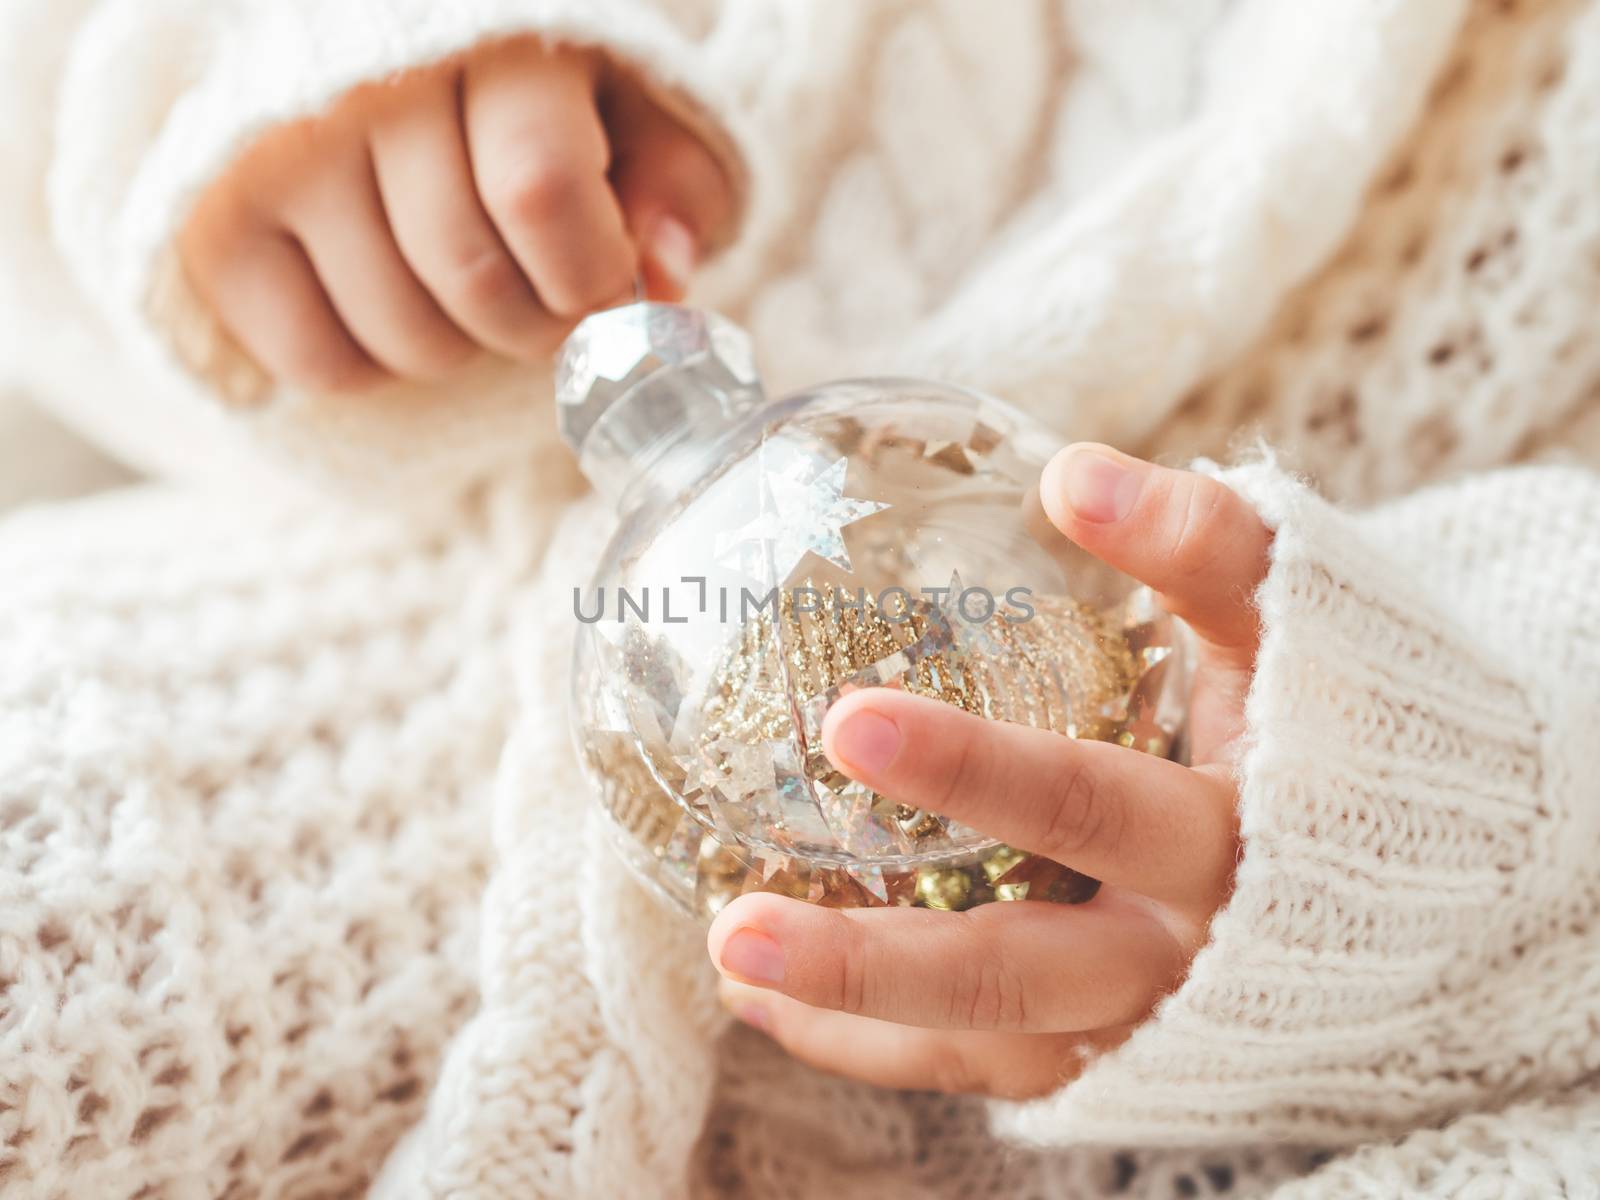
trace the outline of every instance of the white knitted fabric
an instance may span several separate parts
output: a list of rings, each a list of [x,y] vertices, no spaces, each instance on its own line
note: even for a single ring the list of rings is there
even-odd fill
[[[17,186],[0,190],[0,370],[127,459],[190,480],[30,511],[0,524],[0,1184],[19,1197],[395,1196],[516,1197],[1550,1196],[1600,1195],[1600,742],[1600,342],[1587,329],[1600,305],[1600,5],[1590,0],[1019,0],[1018,4],[716,0],[0,0],[0,163]],[[1244,850],[1235,891],[1184,983],[1132,1038],[1054,1096],[1024,1106],[878,1091],[806,1071],[718,1013],[699,932],[652,904],[599,841],[566,736],[567,598],[610,520],[551,441],[542,373],[493,368],[440,394],[404,388],[357,402],[273,393],[192,302],[171,266],[170,232],[191,196],[252,134],[365,80],[516,29],[593,42],[638,63],[697,120],[746,185],[744,233],[703,279],[700,297],[749,323],[775,388],[854,370],[914,370],[1001,393],[1063,430],[1178,462],[1265,434],[1277,457],[1225,473],[1277,530],[1241,779]],[[352,504],[299,481],[408,492],[411,503]]]

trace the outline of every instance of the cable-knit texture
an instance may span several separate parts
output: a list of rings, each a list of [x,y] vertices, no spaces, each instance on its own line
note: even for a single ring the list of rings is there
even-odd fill
[[[1600,251],[1600,218],[1591,166],[1600,154],[1600,9],[1579,0],[1477,5],[1436,84],[1427,115],[1390,156],[1347,243],[1314,282],[1289,296],[1256,346],[1189,397],[1158,439],[1165,450],[1221,456],[1234,441],[1266,437],[1329,496],[1361,502],[1402,492],[1421,481],[1543,456],[1594,464],[1599,446],[1592,395],[1600,361],[1590,313],[1600,300],[1593,264]]]
[[[1595,1006],[1572,1001],[1600,985],[1600,808],[1591,797],[1600,757],[1585,734],[1600,691],[1600,595],[1538,582],[1551,561],[1583,562],[1597,553],[1589,531],[1600,521],[1600,479],[1573,470],[1523,469],[1430,490],[1360,519],[1335,511],[1268,466],[1225,476],[1276,530],[1271,571],[1257,598],[1265,632],[1246,714],[1255,741],[1241,761],[1241,858],[1232,897],[1181,987],[1123,1049],[1100,1060],[1057,1097],[1003,1114],[1008,1129],[1046,1139],[1227,1142],[1273,1137],[1340,1145],[1403,1132],[1482,1104],[1563,1087],[1600,1069]]]
[[[0,1183],[15,1196],[756,1197],[1593,1196],[1600,1168],[1596,706],[1600,693],[1600,361],[1586,327],[1599,304],[1600,5],[1590,0],[1282,0],[730,1],[0,0],[1,161],[18,186],[0,192],[0,371],[128,460],[253,489],[246,497],[163,485],[10,518],[0,534]],[[598,44],[637,63],[711,138],[745,186],[743,234],[698,283],[698,295],[751,326],[775,390],[846,371],[910,370],[999,392],[1062,429],[1179,462],[1264,436],[1277,459],[1226,474],[1277,530],[1241,776],[1244,847],[1235,892],[1186,978],[1143,1028],[1055,1096],[1027,1105],[882,1092],[813,1074],[719,1015],[699,937],[636,888],[598,836],[565,733],[569,597],[609,520],[552,443],[543,374],[491,367],[442,393],[400,388],[356,402],[275,393],[233,353],[174,273],[170,233],[197,189],[271,122],[315,111],[351,85],[521,30]],[[299,475],[409,494],[404,516],[283,487]]]

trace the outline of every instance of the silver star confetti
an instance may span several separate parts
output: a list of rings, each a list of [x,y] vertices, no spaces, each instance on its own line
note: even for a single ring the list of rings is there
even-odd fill
[[[762,447],[764,472],[760,514],[740,529],[719,535],[715,549],[718,562],[762,582],[777,584],[788,578],[809,551],[848,572],[853,568],[841,534],[844,527],[892,506],[843,494],[848,460],[841,458],[807,478],[817,457],[779,438]]]

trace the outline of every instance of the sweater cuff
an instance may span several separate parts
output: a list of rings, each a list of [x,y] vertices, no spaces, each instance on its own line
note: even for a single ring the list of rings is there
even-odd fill
[[[1089,1062],[1074,1081],[1040,1102],[994,1105],[999,1130],[1027,1141],[1216,1144],[1286,1140],[1334,1146],[1389,1136],[1593,1071],[1600,1053],[1585,1035],[1559,1050],[1564,981],[1600,971],[1599,956],[1562,932],[1563,911],[1592,902],[1592,820],[1563,809],[1546,762],[1552,747],[1579,736],[1576,719],[1551,710],[1477,631],[1456,625],[1429,555],[1477,535],[1408,522],[1403,555],[1360,518],[1338,511],[1268,464],[1222,473],[1275,531],[1270,569],[1256,597],[1263,628],[1239,769],[1242,852],[1233,892],[1181,985],[1121,1047]],[[1434,505],[1443,520],[1462,521],[1457,499]]]
[[[190,288],[178,263],[173,239],[201,190],[255,140],[274,125],[316,114],[355,86],[433,63],[492,39],[525,34],[598,48],[636,73],[664,105],[705,139],[743,198],[749,178],[737,102],[719,91],[720,73],[707,68],[708,48],[646,0],[473,0],[445,5],[426,0],[339,3],[311,0],[228,4],[200,16],[186,0],[154,0],[148,5],[114,5],[91,21],[76,45],[62,93],[61,139],[49,182],[56,240],[84,290],[119,336],[174,392],[174,419],[192,421],[196,410],[217,399],[280,459],[336,479],[364,475],[409,491],[418,475],[472,478],[501,458],[553,441],[547,373],[494,363],[454,386],[446,404],[436,390],[404,383],[336,401],[279,389],[251,362]],[[174,71],[173,61],[192,64],[187,73]]]

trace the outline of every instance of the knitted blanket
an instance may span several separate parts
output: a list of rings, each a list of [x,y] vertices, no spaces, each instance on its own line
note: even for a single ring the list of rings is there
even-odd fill
[[[1600,6],[1587,0],[1018,0],[1017,4],[662,0],[0,0],[1,160],[0,371],[102,447],[160,479],[86,500],[33,507],[0,523],[0,1184],[17,1197],[742,1197],[1594,1194],[1600,1174],[1600,739],[1600,337]],[[1134,1035],[1053,1096],[1024,1104],[879,1091],[812,1073],[720,1015],[699,931],[654,904],[604,846],[568,743],[565,696],[571,598],[611,520],[555,443],[545,373],[490,365],[446,390],[405,386],[340,400],[277,390],[230,344],[175,270],[171,236],[197,190],[258,133],[363,83],[515,31],[598,45],[672,92],[746,183],[740,239],[699,280],[694,298],[748,324],[775,389],[854,372],[914,372],[998,393],[1062,431],[1175,462],[1208,455],[1276,531],[1241,777],[1243,851],[1234,893],[1184,982]]]

